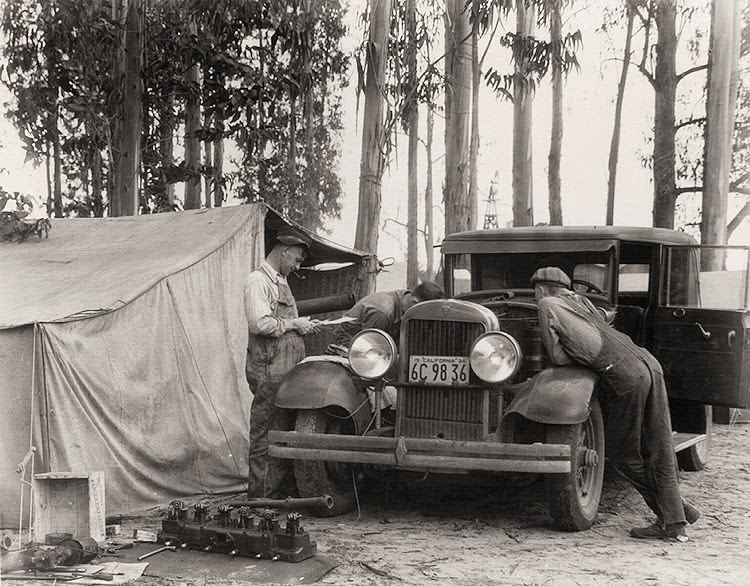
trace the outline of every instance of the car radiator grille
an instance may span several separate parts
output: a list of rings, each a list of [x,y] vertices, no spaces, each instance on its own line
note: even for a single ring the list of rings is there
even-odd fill
[[[413,355],[456,356],[468,356],[473,342],[479,336],[484,333],[484,328],[481,323],[469,322],[422,320],[410,320],[407,324],[405,353],[407,357]]]
[[[482,440],[486,426],[483,422],[484,404],[484,390],[472,373],[469,386],[459,387],[431,386],[404,386],[399,389],[399,433],[408,437],[437,438],[455,440]],[[443,356],[467,356],[475,339],[486,331],[481,323],[470,322],[421,320],[410,320],[407,324],[404,357],[408,364],[408,357],[412,355]]]

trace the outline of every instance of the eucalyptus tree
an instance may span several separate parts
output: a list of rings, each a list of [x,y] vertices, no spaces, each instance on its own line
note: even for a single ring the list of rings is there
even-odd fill
[[[727,223],[728,197],[731,171],[735,116],[735,108],[739,81],[738,72],[740,45],[740,0],[733,0],[719,3],[714,0],[712,10],[707,92],[707,110],[701,228],[701,242],[708,244],[727,244]],[[701,259],[705,270],[722,270],[725,257],[721,251],[711,251],[707,257]]]
[[[633,31],[635,16],[635,7],[637,0],[625,0],[624,6],[626,22],[626,29],[621,71],[617,89],[615,112],[608,162],[608,184],[606,218],[606,225],[614,225],[614,213],[618,163],[622,121],[622,115],[625,93],[632,54]]]
[[[377,250],[379,222],[382,197],[381,183],[385,165],[385,148],[387,144],[386,135],[384,127],[385,79],[392,5],[391,0],[373,0],[370,7],[369,30],[364,63],[359,65],[361,87],[365,96],[360,163],[358,215],[355,238],[355,247],[376,256]],[[363,287],[364,294],[374,291],[375,279],[375,271],[371,270]]]
[[[562,91],[561,78],[578,66],[576,51],[580,48],[582,40],[580,30],[563,34],[559,16],[567,3],[563,0],[484,0],[480,5],[479,17],[485,31],[495,18],[506,18],[514,6],[516,11],[516,32],[509,32],[499,38],[499,44],[510,49],[514,69],[511,74],[490,68],[484,76],[488,84],[500,97],[512,100],[514,109],[513,152],[513,209],[514,225],[530,225],[534,224],[533,213],[532,163],[531,153],[532,103],[536,88],[552,66],[554,91],[553,106],[553,133],[550,150],[550,201],[551,219],[555,222],[562,222],[562,213],[560,205],[559,164],[562,139]],[[533,32],[538,28],[553,28],[553,38],[546,40]]]
[[[320,216],[338,214],[340,186],[336,175],[340,105],[330,88],[343,84],[346,61],[338,45],[344,31],[341,21],[342,8],[338,0],[303,1],[185,0],[99,2],[7,0],[3,13],[6,65],[4,78],[17,100],[11,115],[33,156],[59,160],[57,178],[66,175],[66,193],[72,200],[67,210],[85,215],[104,213],[103,184],[110,201],[126,178],[135,179],[133,168],[119,176],[114,161],[126,151],[131,163],[140,156],[141,189],[136,208],[143,212],[173,209],[175,184],[200,180],[200,176],[214,175],[213,185],[224,186],[229,179],[216,173],[223,166],[223,140],[234,138],[244,156],[235,180],[242,198],[249,201],[262,199],[312,228],[320,225]],[[141,9],[143,60],[139,78],[126,81],[126,89],[143,83],[142,98],[123,99],[124,70],[113,67],[122,63],[126,29],[119,6]],[[196,158],[175,162],[181,129],[183,145],[213,144],[214,164]],[[202,108],[184,133],[187,104],[194,98],[202,100]],[[122,148],[114,141],[125,130],[140,139],[140,147]],[[304,125],[295,124],[301,114],[290,115],[290,102],[305,99]],[[123,123],[123,107],[142,118]],[[202,74],[200,83],[185,74],[199,68]],[[214,192],[214,204],[223,202],[224,194]],[[304,149],[295,148],[304,132]],[[305,185],[306,197],[299,197],[300,185]],[[66,213],[58,196],[58,213]]]
[[[445,234],[476,228],[476,202],[470,201],[470,167],[469,160],[471,143],[472,55],[472,28],[470,22],[471,13],[465,0],[446,0],[445,65],[445,175],[444,191],[445,211]]]
[[[654,127],[651,156],[644,160],[644,164],[652,167],[654,184],[653,225],[663,227],[688,227],[700,224],[700,207],[690,195],[703,192],[704,156],[706,145],[706,117],[696,113],[696,86],[705,88],[705,82],[696,79],[689,85],[687,80],[707,71],[709,50],[704,41],[708,36],[699,23],[708,6],[674,0],[633,0],[628,5],[635,15],[637,26],[633,42],[641,44],[640,55],[634,55],[632,62],[654,88]],[[739,198],[748,184],[748,175],[744,175],[738,162],[746,158],[748,146],[740,137],[750,115],[740,99],[737,103],[733,152],[734,163],[730,172],[729,191]],[[746,54],[750,36],[748,25],[750,10],[746,6],[742,13],[742,24],[734,17],[735,33],[741,29],[740,55]],[[738,226],[750,209],[750,205],[741,207],[737,213],[727,224],[727,236]],[[676,55],[679,50],[690,58],[685,70],[677,72]],[[726,8],[734,2],[719,2],[719,6]],[[721,35],[734,34],[728,31]]]
[[[225,135],[234,137],[244,156],[235,178],[240,196],[247,201],[263,200],[311,229],[320,228],[321,218],[338,216],[340,208],[341,185],[337,172],[340,153],[338,136],[342,127],[340,94],[337,90],[346,84],[345,74],[348,62],[339,45],[345,31],[343,24],[344,10],[339,0],[327,0],[286,2],[279,1],[256,3],[257,24],[244,41],[239,54],[233,57],[245,71],[240,88],[233,89],[227,101],[219,101],[226,120]]]
[[[137,214],[140,206],[141,145],[143,114],[142,102],[143,98],[143,81],[141,72],[143,63],[143,40],[145,12],[145,4],[143,0],[119,0],[113,3],[114,19],[118,24],[120,33],[116,38],[115,55],[112,78],[115,91],[121,98],[117,100],[113,121],[113,136],[111,153],[111,181],[109,186],[110,204],[109,211],[111,216],[131,216]]]

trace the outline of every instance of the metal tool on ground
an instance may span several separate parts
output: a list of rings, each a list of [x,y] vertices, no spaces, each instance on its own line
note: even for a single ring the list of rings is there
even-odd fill
[[[306,509],[310,508],[329,509],[333,508],[334,502],[333,498],[327,494],[318,497],[300,498],[295,498],[289,497],[285,499],[277,499],[259,498],[251,499],[229,503],[229,505],[237,508],[241,507],[260,508],[285,509],[285,510],[294,509]]]
[[[157,549],[142,555],[138,557],[139,562],[140,561],[147,558],[162,552],[169,550],[173,552],[177,550],[176,546],[170,545],[165,546]]]
[[[78,576],[64,575],[37,575],[31,574],[27,575],[19,574],[4,574],[2,577],[3,580],[13,580],[36,581],[42,580],[49,581],[54,581],[65,582],[78,579]]]
[[[249,505],[236,508],[232,504],[219,505],[216,517],[209,515],[209,507],[203,503],[196,503],[193,507],[193,521],[188,521],[188,510],[182,501],[175,501],[169,506],[167,519],[162,521],[162,530],[158,535],[159,542],[174,546],[237,556],[296,562],[313,557],[317,551],[317,546],[300,524],[301,516],[297,513],[287,513],[285,527],[281,525],[278,513],[272,509],[264,509],[257,515]],[[268,499],[255,499],[247,502],[255,504]],[[316,500],[312,499],[287,499],[292,500]]]

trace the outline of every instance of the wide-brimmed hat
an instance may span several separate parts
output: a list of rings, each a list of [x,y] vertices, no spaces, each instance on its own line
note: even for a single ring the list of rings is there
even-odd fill
[[[530,281],[533,286],[538,283],[555,285],[569,289],[571,288],[571,280],[566,273],[557,267],[545,267],[537,270],[532,276]]]
[[[276,240],[286,245],[293,246],[297,245],[304,246],[309,251],[312,244],[312,239],[306,234],[300,230],[288,225],[282,225],[277,232]]]

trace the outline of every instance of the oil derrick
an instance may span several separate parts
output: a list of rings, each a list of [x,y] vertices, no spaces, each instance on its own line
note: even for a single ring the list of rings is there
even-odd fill
[[[484,201],[487,203],[485,212],[483,229],[498,229],[499,227],[497,219],[496,204],[495,196],[496,188],[495,188],[498,178],[497,171],[491,183],[488,199]]]

